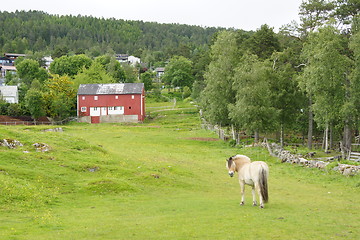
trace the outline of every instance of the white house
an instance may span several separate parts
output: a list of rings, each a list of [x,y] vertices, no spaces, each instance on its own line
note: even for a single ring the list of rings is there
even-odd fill
[[[139,65],[141,61],[140,58],[138,58],[134,56],[129,56],[128,59],[128,61],[131,65],[136,66],[138,63]]]
[[[18,103],[18,87],[16,86],[0,86],[0,98],[1,98],[7,102],[10,103]]]
[[[50,66],[53,61],[54,61],[51,56],[45,56],[43,59],[45,63],[46,67],[46,69],[49,69]]]
[[[159,78],[164,75],[165,71],[165,68],[163,67],[159,67],[154,70],[156,73],[156,77]]]

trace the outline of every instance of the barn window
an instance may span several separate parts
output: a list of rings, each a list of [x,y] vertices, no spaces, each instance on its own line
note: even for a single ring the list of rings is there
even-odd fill
[[[94,96],[94,100],[98,100],[98,96]]]
[[[131,98],[134,99],[134,95],[132,95]]]
[[[85,96],[82,96],[82,100],[85,100]]]
[[[86,112],[87,111],[87,107],[81,107],[81,112]]]
[[[108,107],[108,110],[111,111],[113,110],[113,107]],[[116,109],[115,108],[115,110],[116,110]]]
[[[118,99],[119,96],[118,97],[116,94],[115,99]]]
[[[131,109],[131,106],[129,106],[129,109]]]

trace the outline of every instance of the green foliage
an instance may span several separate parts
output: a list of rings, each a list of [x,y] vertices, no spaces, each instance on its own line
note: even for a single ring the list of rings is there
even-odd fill
[[[315,113],[315,118],[317,122],[323,126],[331,122],[335,122],[339,119],[345,119],[348,117],[339,115],[343,106],[346,106],[349,99],[347,97],[350,86],[347,83],[348,79],[346,73],[350,72],[351,63],[350,59],[345,55],[343,54],[344,50],[343,39],[332,26],[327,26],[320,29],[319,32],[313,33],[309,36],[308,40],[303,49],[303,55],[308,60],[308,64],[304,70],[304,75],[302,78],[307,92],[312,94],[314,103],[312,107]]]
[[[7,103],[4,99],[3,101],[1,94],[0,96],[0,115],[8,115],[8,109],[10,105],[11,104]]]
[[[96,58],[95,61],[96,62],[100,63],[106,70],[108,74],[114,78],[116,82],[125,82],[126,80],[126,76],[124,68],[121,65],[116,59],[115,57],[108,55],[103,55]]]
[[[213,34],[219,30],[218,28],[193,26],[174,24],[161,24],[153,22],[133,21],[111,19],[97,18],[86,16],[66,16],[52,15],[38,11],[17,11],[12,13],[6,12],[0,12],[0,21],[4,27],[0,29],[0,48],[1,52],[10,52],[25,53],[28,49],[34,52],[41,51],[51,52],[54,59],[69,55],[86,52],[89,56],[97,57],[110,52],[123,53],[132,53],[139,56],[148,51],[161,53],[162,56],[153,58],[155,62],[164,61],[172,56],[181,54],[188,55],[192,52],[194,47],[208,44]],[[141,56],[145,59],[145,55]]]
[[[59,58],[57,58],[51,63],[49,71],[53,74],[74,76],[79,73],[78,72],[84,68],[88,68],[91,66],[92,62],[91,58],[85,55],[75,55],[73,56],[63,56]]]
[[[153,81],[155,77],[155,73],[148,71],[146,72],[145,72],[140,75],[140,79],[143,84],[144,82],[145,90],[148,91],[149,91],[153,89],[154,88],[153,83]]]
[[[259,29],[245,42],[246,50],[256,55],[261,59],[264,60],[270,58],[273,53],[279,51],[280,49],[280,44],[278,39],[272,28],[265,24],[266,25],[262,25],[260,29]]]
[[[46,104],[46,112],[47,116],[52,117],[55,121],[59,121],[65,119],[71,115],[76,107],[76,91],[74,90],[73,83],[68,76],[53,75],[45,84],[44,89],[44,97]]]
[[[276,121],[278,113],[277,109],[273,105],[271,99],[272,93],[270,87],[271,85],[270,80],[274,78],[274,73],[268,62],[259,61],[256,56],[250,55],[245,55],[241,61],[241,65],[235,70],[233,88],[236,93],[236,102],[229,105],[229,116],[234,124],[250,131],[264,132],[275,129],[277,121]]]
[[[48,74],[46,70],[40,66],[40,65],[36,60],[30,59],[26,59],[19,62],[20,63],[16,62],[17,74],[19,78],[20,78],[22,83],[29,87],[30,87],[32,82],[36,79],[40,81],[40,82],[44,82],[48,77]]]
[[[34,88],[31,88],[31,89],[27,91],[25,98],[25,103],[26,107],[29,111],[33,119],[36,119],[45,115],[45,108],[44,110],[45,102],[43,97],[43,93],[39,90]]]
[[[129,83],[133,83],[137,81],[138,77],[138,70],[134,67],[130,65],[126,64],[125,63],[122,67],[124,71],[124,79],[120,79],[122,80],[121,82]]]
[[[170,86],[183,88],[184,86],[192,87],[193,82],[192,67],[192,62],[188,59],[182,56],[176,56],[172,58],[171,58],[166,68],[165,74],[164,74],[162,79],[166,84]]]
[[[239,50],[237,43],[237,34],[232,31],[223,31],[217,35],[217,38],[214,44],[211,48],[211,60],[207,71],[204,76],[206,85],[201,94],[201,107],[203,108],[206,120],[214,124],[227,125],[230,123],[228,105],[235,102],[235,93],[232,86],[233,84],[233,80],[234,70],[238,64]]]
[[[301,31],[305,34],[307,34],[315,30],[319,27],[326,23],[327,20],[329,20],[331,11],[333,10],[335,6],[333,1],[321,0],[306,0],[301,3],[299,12],[301,23],[302,21],[301,27]]]
[[[92,84],[109,83],[113,83],[115,82],[114,78],[113,78],[109,75],[101,64],[97,62],[93,62],[91,66],[88,69],[84,67],[81,72],[78,73],[74,78],[74,89],[76,92],[80,84]]]

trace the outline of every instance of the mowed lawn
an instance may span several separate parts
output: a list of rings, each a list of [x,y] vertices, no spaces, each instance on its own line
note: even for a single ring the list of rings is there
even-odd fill
[[[17,149],[0,148],[0,222],[0,239],[360,239],[360,176],[345,177],[340,174],[284,164],[269,156],[264,148],[234,148],[216,138],[215,134],[200,128],[200,120],[196,110],[185,104],[174,110],[151,113],[151,119],[142,124],[71,124],[63,127],[64,132],[42,132],[47,126],[0,126],[0,138],[15,138],[23,142],[24,146]],[[253,159],[267,161],[270,167],[269,189],[270,201],[263,209],[251,206],[251,189],[247,187],[246,206],[240,206],[239,185],[236,178],[229,178],[225,166],[225,159],[238,153],[247,155]],[[36,141],[45,142],[52,147],[51,151],[44,153],[35,152],[30,145]]]

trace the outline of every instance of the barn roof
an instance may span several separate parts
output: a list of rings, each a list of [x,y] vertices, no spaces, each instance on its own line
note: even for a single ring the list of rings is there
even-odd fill
[[[111,84],[81,84],[79,87],[78,91],[78,95],[98,95],[117,94],[140,94],[143,92],[144,84],[142,83],[113,83]]]

